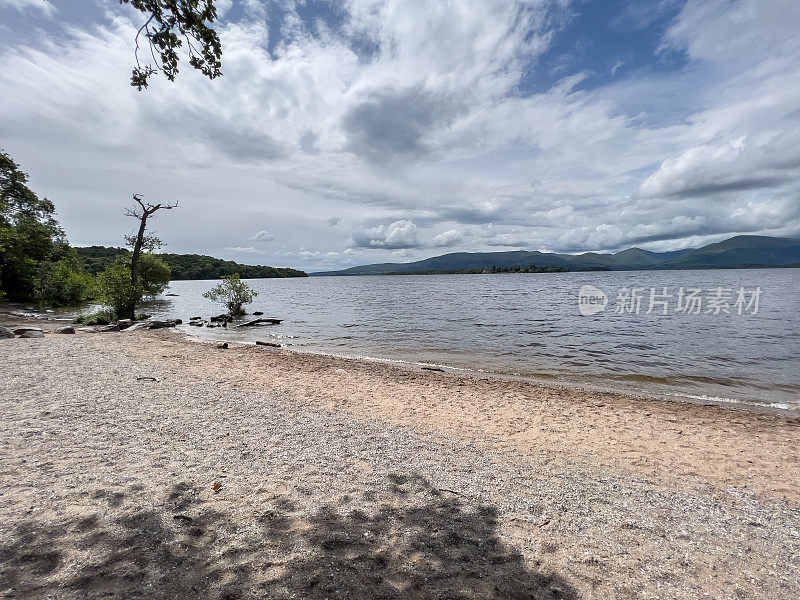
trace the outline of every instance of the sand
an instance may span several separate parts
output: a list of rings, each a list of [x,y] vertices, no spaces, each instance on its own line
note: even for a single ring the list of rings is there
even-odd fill
[[[413,367],[290,353],[273,348],[195,343],[170,330],[67,335],[50,333],[58,324],[41,322],[46,338],[0,340],[0,597],[41,598],[739,598],[800,598],[800,421],[796,416],[754,413],[498,379],[424,371]]]

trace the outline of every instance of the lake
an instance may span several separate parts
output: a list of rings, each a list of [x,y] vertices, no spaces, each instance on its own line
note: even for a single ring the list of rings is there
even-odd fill
[[[281,325],[233,329],[180,327],[184,331],[225,341],[269,341],[285,344],[289,349],[355,357],[448,366],[482,372],[515,375],[563,383],[602,387],[660,396],[754,403],[787,409],[800,409],[800,269],[754,269],[740,270],[597,272],[415,276],[322,277],[248,280],[259,295],[249,309],[285,320]],[[143,309],[155,318],[207,316],[225,311],[201,296],[215,284],[208,281],[174,281],[166,292],[179,296],[159,296]],[[584,312],[600,311],[583,316],[577,299],[584,288]],[[609,298],[603,310],[602,293]]]

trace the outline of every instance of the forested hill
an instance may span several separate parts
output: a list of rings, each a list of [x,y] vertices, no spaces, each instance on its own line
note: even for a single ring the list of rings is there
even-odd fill
[[[666,252],[652,252],[637,248],[630,248],[614,254],[602,254],[590,252],[581,254],[559,254],[534,251],[523,251],[472,253],[462,252],[443,255],[409,263],[385,263],[352,267],[341,271],[312,273],[312,275],[368,275],[406,273],[462,272],[476,270],[489,272],[493,269],[512,267],[558,267],[571,271],[610,270],[683,269],[786,267],[800,267],[800,239],[763,236],[742,235],[698,248],[691,248]]]
[[[159,257],[171,266],[171,280],[198,280],[217,279],[224,275],[239,274],[242,279],[264,278],[307,277],[305,272],[289,268],[278,268],[269,266],[249,265],[244,265],[204,255],[160,253]],[[75,249],[86,270],[94,275],[102,271],[114,262],[118,256],[130,254],[128,249],[97,246],[77,247]]]

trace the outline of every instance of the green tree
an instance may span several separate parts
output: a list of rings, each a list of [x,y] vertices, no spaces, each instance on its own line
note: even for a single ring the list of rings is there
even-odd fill
[[[185,44],[189,64],[211,80],[221,75],[221,45],[218,35],[212,26],[217,17],[217,10],[213,0],[120,0],[120,4],[128,4],[146,15],[147,19],[138,31],[135,40],[136,47],[135,53],[136,66],[132,72],[131,85],[141,90],[147,87],[149,78],[161,71],[169,81],[173,81],[178,72],[179,57],[178,52]],[[139,42],[143,35],[149,46],[149,52],[145,53],[152,58],[152,62],[140,62],[139,52],[140,48]]]
[[[170,280],[171,268],[166,262],[156,255],[147,253],[140,256],[139,269],[139,282],[145,295],[150,296],[155,296],[163,292]]]
[[[245,283],[241,281],[238,273],[231,275],[222,276],[222,282],[207,292],[202,295],[212,301],[221,303],[225,306],[232,317],[240,317],[245,314],[244,305],[251,303],[258,294]]]
[[[34,297],[37,271],[41,261],[57,261],[63,258],[68,247],[63,231],[55,219],[55,206],[46,198],[39,198],[28,186],[28,177],[8,154],[0,151],[0,288],[11,300],[26,300]]]
[[[56,306],[75,306],[85,301],[89,294],[93,284],[93,278],[87,273],[82,268],[76,254],[72,248],[68,248],[63,258],[56,261],[43,261],[38,263],[35,279],[35,298],[40,302]]]
[[[97,300],[112,308],[119,318],[131,318],[134,313],[136,304],[141,298],[144,292],[142,287],[133,285],[131,279],[131,271],[129,267],[123,264],[116,264],[107,268],[97,276],[95,284],[95,295]]]

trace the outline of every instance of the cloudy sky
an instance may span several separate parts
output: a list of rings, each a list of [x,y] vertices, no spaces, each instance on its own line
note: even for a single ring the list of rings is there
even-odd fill
[[[185,64],[175,84],[159,78],[143,93],[129,87],[134,37],[143,16],[113,0],[0,0],[0,145],[30,173],[33,189],[54,201],[71,243],[118,245],[134,223],[121,215],[133,192],[151,201],[179,201],[180,209],[159,215],[152,225],[173,252],[197,252],[244,262],[323,270],[376,262],[404,262],[453,251],[532,249],[563,252],[610,251],[635,245],[656,251],[694,246],[742,233],[800,237],[800,3],[796,0],[341,0],[219,0],[224,77],[209,82]]]

